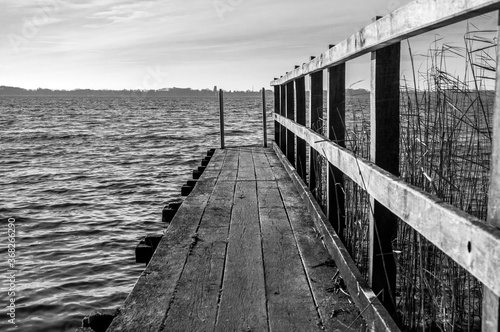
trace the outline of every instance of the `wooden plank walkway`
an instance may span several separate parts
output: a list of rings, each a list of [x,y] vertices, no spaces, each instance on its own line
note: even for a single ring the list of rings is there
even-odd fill
[[[358,331],[363,321],[358,317],[359,311],[348,297],[338,290],[340,279],[306,208],[287,173],[272,149],[256,147],[240,147],[217,150],[202,176],[171,222],[152,258],[114,320],[108,331],[347,331]]]

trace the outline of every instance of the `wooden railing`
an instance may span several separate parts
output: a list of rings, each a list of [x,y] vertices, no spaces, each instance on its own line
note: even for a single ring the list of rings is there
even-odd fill
[[[500,331],[500,127],[500,91],[498,63],[493,132],[492,171],[490,184],[488,221],[484,222],[399,179],[400,99],[400,41],[431,30],[499,9],[500,1],[484,0],[417,0],[377,20],[349,38],[330,48],[325,52],[270,83],[274,88],[274,100],[275,142],[305,183],[307,178],[310,191],[315,189],[321,176],[315,167],[317,154],[328,160],[326,216],[332,227],[326,225],[321,229],[327,246],[336,257],[343,249],[331,238],[342,234],[345,227],[344,210],[343,175],[347,176],[368,192],[371,198],[371,210],[369,248],[369,284],[388,312],[378,312],[372,319],[385,322],[387,314],[395,316],[396,269],[391,241],[399,219],[404,221],[483,283],[482,331]],[[370,122],[371,126],[370,160],[364,160],[345,147],[345,62],[369,52],[371,56]],[[359,289],[360,280],[347,280],[350,292],[361,306],[377,304]],[[327,124],[328,132],[323,132],[323,72],[327,70]],[[310,127],[306,127],[306,92],[309,92]],[[309,76],[310,87],[306,90],[305,75]],[[309,147],[309,163],[306,162],[306,143]],[[352,275],[343,278],[353,279]]]

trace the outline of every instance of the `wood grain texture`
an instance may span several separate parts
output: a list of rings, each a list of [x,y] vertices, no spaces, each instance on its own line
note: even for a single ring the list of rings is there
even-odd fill
[[[194,189],[193,194],[187,197],[173,219],[146,268],[141,275],[133,289],[120,309],[120,313],[113,321],[107,331],[157,331],[161,329],[165,315],[168,311],[175,288],[181,274],[192,243],[191,235],[195,234],[200,222],[216,181],[216,178],[209,178],[204,181],[200,181]]]
[[[493,138],[491,162],[491,170],[489,191],[488,200],[488,214],[487,219],[489,224],[496,228],[500,228],[500,82],[500,49],[497,48],[496,62],[496,86],[493,117]],[[491,331],[500,332],[500,297],[487,287],[483,287],[482,331]],[[500,37],[500,29],[497,32],[497,37]],[[500,16],[497,23],[500,27]]]
[[[223,284],[216,329],[220,331],[269,331],[266,304],[265,284],[262,253],[256,186],[256,181],[243,181],[237,183],[234,198],[234,204],[232,212],[229,238]]]
[[[341,64],[328,69],[328,86],[327,109],[328,114],[327,118],[328,138],[336,143],[340,146],[345,146],[345,133],[346,129],[345,120],[345,64]],[[343,173],[334,166],[328,163],[327,182],[327,216],[337,234],[343,239],[345,227],[345,205],[344,182]]]
[[[275,146],[276,153],[280,159],[306,205],[315,226],[322,236],[322,240],[340,271],[342,277],[346,284],[352,299],[360,310],[364,310],[362,314],[371,330],[378,331],[399,331],[399,329],[360,273],[345,247],[326,218],[320,207],[306,185]]]
[[[306,97],[305,80],[303,77],[295,80],[295,97],[296,105],[295,103],[296,122],[302,125],[306,126]],[[306,150],[306,144],[304,140],[297,138],[297,157],[296,168],[299,174],[305,182],[307,177]]]
[[[371,67],[370,112],[370,159],[378,166],[396,176],[399,176],[399,145],[400,131],[399,110],[400,88],[399,84],[400,76],[400,43],[396,43],[372,52]],[[380,299],[390,314],[394,316],[396,312],[396,283],[397,269],[392,244],[397,235],[398,221],[396,216],[382,204],[372,199],[371,204],[372,212],[370,216],[369,249],[369,279],[372,289],[376,294],[380,294]]]
[[[352,299],[360,310],[364,310],[362,314],[369,328],[375,331],[400,331],[387,311],[368,285],[359,271],[342,242],[333,229],[332,225],[328,222],[325,215],[306,185],[300,178],[283,156],[278,149],[275,149],[276,153],[280,159],[298,191],[301,197],[305,203],[316,228],[322,236],[322,240],[337,266],[343,279],[346,284]]]
[[[271,331],[320,331],[322,324],[317,313],[295,240],[276,182],[260,181],[257,184],[259,211],[262,239],[269,325]]]
[[[286,86],[281,84],[280,89],[280,115],[286,117]],[[279,145],[282,151],[286,152],[286,135],[287,131],[286,128],[281,127],[280,130],[280,143]]]
[[[343,331],[352,324],[352,329],[358,331],[360,327],[364,322],[364,318],[357,318],[359,310],[354,304],[349,297],[339,291],[334,291],[335,285],[333,278],[338,270],[336,266],[331,265],[331,257],[322,242],[321,235],[316,229],[307,208],[292,182],[288,181],[280,181],[278,184],[290,222],[304,265],[304,269],[310,281],[311,290],[314,297],[318,312],[321,318],[325,331],[338,330]]]
[[[286,117],[291,120],[295,121],[295,101],[294,84],[293,80],[286,85]],[[295,165],[295,137],[292,131],[287,130],[287,145],[286,154],[288,159],[292,165]]]
[[[412,227],[482,282],[498,296],[500,296],[500,259],[500,230],[470,215],[407,183],[370,162],[355,156],[352,152],[333,143],[309,129],[291,122],[285,118],[275,115],[276,120],[302,138],[329,161],[400,218]]]
[[[274,113],[280,113],[280,87],[275,85],[274,90]],[[280,126],[275,120],[274,123],[274,141],[279,144],[280,138]]]
[[[499,9],[500,1],[496,0],[416,0],[396,10],[367,26],[348,38],[342,41],[312,60],[294,69],[279,79],[271,81],[272,86],[284,84],[290,81],[349,60],[386,46],[431,30]]]
[[[309,104],[310,102],[309,122],[311,130],[320,134],[323,134],[323,72],[321,71],[311,75],[310,80],[310,93]],[[318,153],[309,146],[309,187],[311,192],[315,193],[315,197],[318,197],[317,193],[319,189],[319,184],[317,183],[321,177],[321,167],[318,163]]]
[[[223,273],[227,243],[235,186],[236,181],[225,181],[216,183],[214,191],[209,200],[196,234],[192,236],[192,244],[181,276],[177,284],[175,294],[163,325],[165,331],[206,331],[213,330],[216,322],[219,293],[223,277]]]

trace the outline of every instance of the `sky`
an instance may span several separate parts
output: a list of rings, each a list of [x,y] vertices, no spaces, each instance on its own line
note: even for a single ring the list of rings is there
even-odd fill
[[[411,0],[311,0],[183,0],[0,0],[0,85],[28,88],[73,89],[79,88],[102,89],[158,89],[170,87],[190,87],[196,89],[219,87],[228,90],[257,90],[263,87],[270,88],[270,81],[308,60],[310,55],[319,55],[330,45],[345,39],[371,22],[374,16],[387,14]],[[348,63],[347,85],[357,88],[368,88],[369,62],[367,56],[359,60]],[[461,41],[464,31],[452,27],[445,36]],[[433,36],[415,42],[415,46],[429,46]],[[408,63],[408,56],[403,54],[403,62]]]

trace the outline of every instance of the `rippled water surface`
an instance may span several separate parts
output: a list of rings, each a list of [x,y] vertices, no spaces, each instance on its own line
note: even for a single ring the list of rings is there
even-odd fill
[[[161,210],[167,202],[180,197],[180,188],[208,150],[219,146],[219,129],[218,104],[216,98],[51,98],[2,97],[0,101],[0,136],[1,140],[0,177],[0,206],[1,228],[0,271],[7,271],[7,218],[15,218],[16,232],[16,328],[7,322],[8,286],[6,278],[2,278],[0,302],[0,331],[71,331],[80,326],[82,317],[97,308],[116,308],[123,302],[143,269],[145,264],[135,264],[134,248],[139,239],[148,233],[161,233],[164,229],[161,219]],[[261,143],[262,102],[256,98],[226,99],[226,145],[243,145]]]

